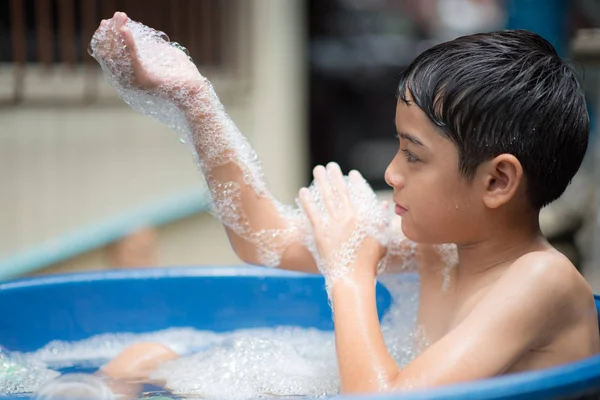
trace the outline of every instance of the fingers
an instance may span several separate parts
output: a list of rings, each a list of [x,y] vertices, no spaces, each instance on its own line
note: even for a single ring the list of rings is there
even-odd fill
[[[120,34],[126,47],[126,51],[135,63],[137,54],[135,46],[135,42],[131,31],[127,24],[129,20],[128,16],[123,12],[116,12],[113,17],[115,30]]]
[[[119,67],[118,64],[131,64],[135,73],[139,69],[140,65],[137,55],[137,49],[132,31],[128,25],[129,17],[124,12],[115,12],[113,16],[110,20],[102,20],[98,31],[104,32],[94,43],[94,56],[98,57],[104,61],[107,68],[113,72]]]
[[[365,181],[361,174],[356,170],[351,170],[348,175],[352,183],[359,184],[361,184]]]
[[[329,215],[333,217],[352,209],[352,203],[348,186],[341,169],[338,164],[334,162],[329,162],[326,168],[319,166],[315,167],[313,172],[315,180],[315,185],[321,195],[325,209]]]
[[[351,170],[348,175],[350,184],[354,192],[358,199],[364,200],[365,193],[365,189],[364,187],[366,182],[362,176],[359,172],[355,170]]]
[[[118,30],[124,23],[123,13],[119,12],[115,12],[112,19],[113,19],[115,26],[116,29]]]
[[[359,219],[369,221],[369,223],[373,223],[377,219],[384,218],[387,214],[380,207],[380,202],[368,183],[357,170],[353,170],[349,172],[350,189],[353,193],[354,202]]]
[[[132,62],[134,66],[138,63],[137,55],[137,51],[135,43],[132,32],[127,26],[123,25],[119,31],[121,34],[125,45],[126,51]]]
[[[353,170],[348,173],[350,184],[354,189],[359,200],[357,201],[364,201],[372,197],[373,193],[368,183],[358,171]]]
[[[126,44],[126,49],[128,49],[133,42],[130,31],[129,34],[129,43],[123,43],[124,39],[123,30],[128,30],[126,24],[129,19],[125,13],[119,12],[115,12],[112,18],[107,20],[106,19],[102,20],[92,40],[93,48],[93,56],[97,56],[108,61],[122,57],[123,53],[122,51],[123,47],[122,44]],[[100,36],[96,37],[99,32]]]
[[[321,224],[321,220],[320,213],[314,201],[311,196],[310,191],[306,188],[302,188],[299,193],[299,197],[300,203],[310,223],[313,230],[318,230]]]
[[[328,178],[326,169],[320,165],[314,168],[313,173],[315,185],[321,196],[326,211],[330,217],[334,217],[336,214],[336,206],[334,200],[334,195]]]
[[[327,166],[327,173],[329,181],[333,188],[334,195],[337,195],[336,202],[342,209],[342,211],[346,211],[352,208],[352,204],[349,191],[348,186],[345,180],[341,169],[338,164],[334,162],[330,162]]]
[[[117,12],[119,11],[115,12],[112,19],[113,19],[115,25],[115,29],[119,29],[126,24],[129,19],[129,17],[123,12]]]

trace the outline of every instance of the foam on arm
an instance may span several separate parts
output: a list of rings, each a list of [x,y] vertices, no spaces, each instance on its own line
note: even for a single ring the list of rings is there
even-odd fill
[[[240,258],[248,263],[305,271],[317,272],[317,266],[310,250],[313,241],[310,227],[301,209],[280,203],[269,191],[261,165],[255,152],[225,110],[210,82],[201,75],[182,45],[169,41],[165,34],[130,19],[123,13],[116,13],[112,19],[103,21],[91,40],[89,52],[100,64],[108,81],[115,89],[121,98],[136,111],[159,120],[177,133],[181,142],[189,146],[198,166],[204,175],[210,194],[210,212],[224,224],[233,247]],[[395,263],[395,272],[413,264],[414,246],[402,236],[391,236],[388,253],[380,265],[380,271]]]
[[[122,99],[136,111],[157,119],[175,131],[183,143],[189,145],[197,164],[203,173],[211,196],[210,212],[224,224],[236,252],[244,261],[271,266],[282,266],[282,257],[287,248],[293,260],[291,268],[317,271],[311,256],[302,244],[305,233],[300,211],[282,204],[273,197],[268,189],[258,157],[225,110],[209,81],[201,75],[183,47],[168,40],[164,34],[127,18],[123,13],[117,13],[113,19],[103,22],[93,37],[90,46],[90,53],[101,65],[107,79]]]

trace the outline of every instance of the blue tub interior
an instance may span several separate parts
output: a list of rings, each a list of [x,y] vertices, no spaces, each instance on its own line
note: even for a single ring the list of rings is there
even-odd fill
[[[289,325],[327,330],[334,329],[322,278],[318,276],[254,267],[200,267],[191,268],[147,269],[61,275],[23,279],[0,283],[0,345],[9,350],[27,352],[36,350],[52,340],[78,340],[102,333],[117,332],[150,332],[172,327],[189,327],[220,332],[245,328]],[[386,398],[409,399],[537,399],[580,398],[581,394],[600,399],[600,355],[580,362],[542,371],[519,374],[414,393],[391,395]],[[378,287],[378,302],[380,314],[384,313],[390,303],[390,296],[384,288]],[[600,299],[596,297],[596,305],[600,312]],[[407,279],[416,279],[413,275],[407,275]]]
[[[316,276],[284,272],[263,268],[218,268],[155,269],[62,275],[20,280],[0,285],[0,311],[4,317],[0,319],[0,344],[9,350],[28,351],[36,350],[51,340],[77,340],[101,333],[114,332],[149,332],[171,327],[190,327],[220,332],[243,328],[291,325],[329,330],[333,329],[331,314],[322,280]],[[379,299],[383,311],[389,303],[389,296],[385,290],[380,290]]]

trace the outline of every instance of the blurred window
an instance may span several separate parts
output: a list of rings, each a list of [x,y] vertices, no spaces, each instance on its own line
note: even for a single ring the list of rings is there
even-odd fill
[[[168,33],[170,40],[184,44],[194,61],[205,69],[235,71],[239,70],[239,55],[248,47],[249,33],[250,8],[246,0],[36,0],[0,0],[0,63],[8,63],[21,67],[32,64],[48,70],[55,66],[74,67],[84,65],[98,70],[95,60],[87,54],[88,45],[93,34],[102,19],[110,18],[115,11],[124,11],[133,19],[158,30]],[[14,82],[15,100],[19,98],[24,75],[23,68],[17,68]]]

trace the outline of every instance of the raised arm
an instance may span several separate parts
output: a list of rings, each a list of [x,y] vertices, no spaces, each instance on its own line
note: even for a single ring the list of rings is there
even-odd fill
[[[154,117],[178,133],[182,142],[188,144],[207,182],[211,197],[210,212],[224,224],[234,251],[244,262],[293,270],[318,273],[319,269],[309,249],[313,240],[311,230],[302,210],[282,204],[270,193],[257,155],[226,112],[210,82],[201,75],[181,45],[166,41],[163,34],[129,19],[124,13],[116,12],[112,19],[102,21],[90,44],[91,53],[101,65],[109,82],[128,105],[140,113]],[[399,272],[414,268],[414,246],[402,236],[399,230],[390,234],[388,250],[382,261],[380,271]]]
[[[155,117],[175,130],[180,136],[180,140],[188,144],[206,179],[211,197],[210,212],[223,222],[235,253],[245,262],[308,272],[318,272],[314,259],[304,244],[308,236],[299,210],[281,204],[271,194],[265,181],[261,166],[254,151],[227,114],[209,81],[201,75],[182,47],[166,41],[160,33],[131,20],[123,13],[116,12],[112,19],[102,21],[92,40],[90,47],[93,55],[103,68],[108,80],[127,103],[138,112]]]

